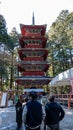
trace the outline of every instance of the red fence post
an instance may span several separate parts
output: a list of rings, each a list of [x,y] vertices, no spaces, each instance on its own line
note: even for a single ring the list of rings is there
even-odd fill
[[[70,109],[70,98],[68,98],[68,109]]]

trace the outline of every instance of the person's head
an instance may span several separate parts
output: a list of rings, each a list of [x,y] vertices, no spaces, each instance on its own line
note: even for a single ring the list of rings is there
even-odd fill
[[[20,102],[20,96],[18,96],[18,102]]]
[[[54,102],[55,98],[54,96],[50,96],[49,99],[50,102]]]
[[[43,96],[46,96],[46,92],[43,92]]]
[[[31,91],[29,95],[29,96],[31,99],[32,100],[36,100],[37,98],[37,92],[33,91]]]
[[[28,97],[25,97],[24,100],[24,102],[28,102]]]
[[[21,102],[19,97],[17,103],[20,104]]]

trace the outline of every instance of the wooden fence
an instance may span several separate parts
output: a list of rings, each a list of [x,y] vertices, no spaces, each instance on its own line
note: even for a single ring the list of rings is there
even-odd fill
[[[54,94],[56,101],[63,105],[68,106],[68,109],[73,108],[73,94]]]

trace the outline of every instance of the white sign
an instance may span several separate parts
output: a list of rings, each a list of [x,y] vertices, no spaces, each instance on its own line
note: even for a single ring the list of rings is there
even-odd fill
[[[24,89],[23,92],[29,92],[33,91],[40,92],[44,92],[44,89],[40,88],[36,89]]]

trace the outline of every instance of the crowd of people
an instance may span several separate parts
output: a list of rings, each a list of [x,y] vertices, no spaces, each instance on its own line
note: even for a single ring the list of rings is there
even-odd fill
[[[52,96],[47,97],[45,92],[44,92],[42,97],[40,101],[39,102],[37,92],[33,91],[32,90],[29,94],[29,97],[25,97],[24,100],[23,104],[20,100],[19,98],[15,106],[16,108],[16,118],[17,126],[17,130],[42,130],[40,129],[45,130],[60,130],[60,127],[59,122],[64,118],[65,114],[65,113],[61,105],[55,101],[55,100],[54,96],[50,95]]]

